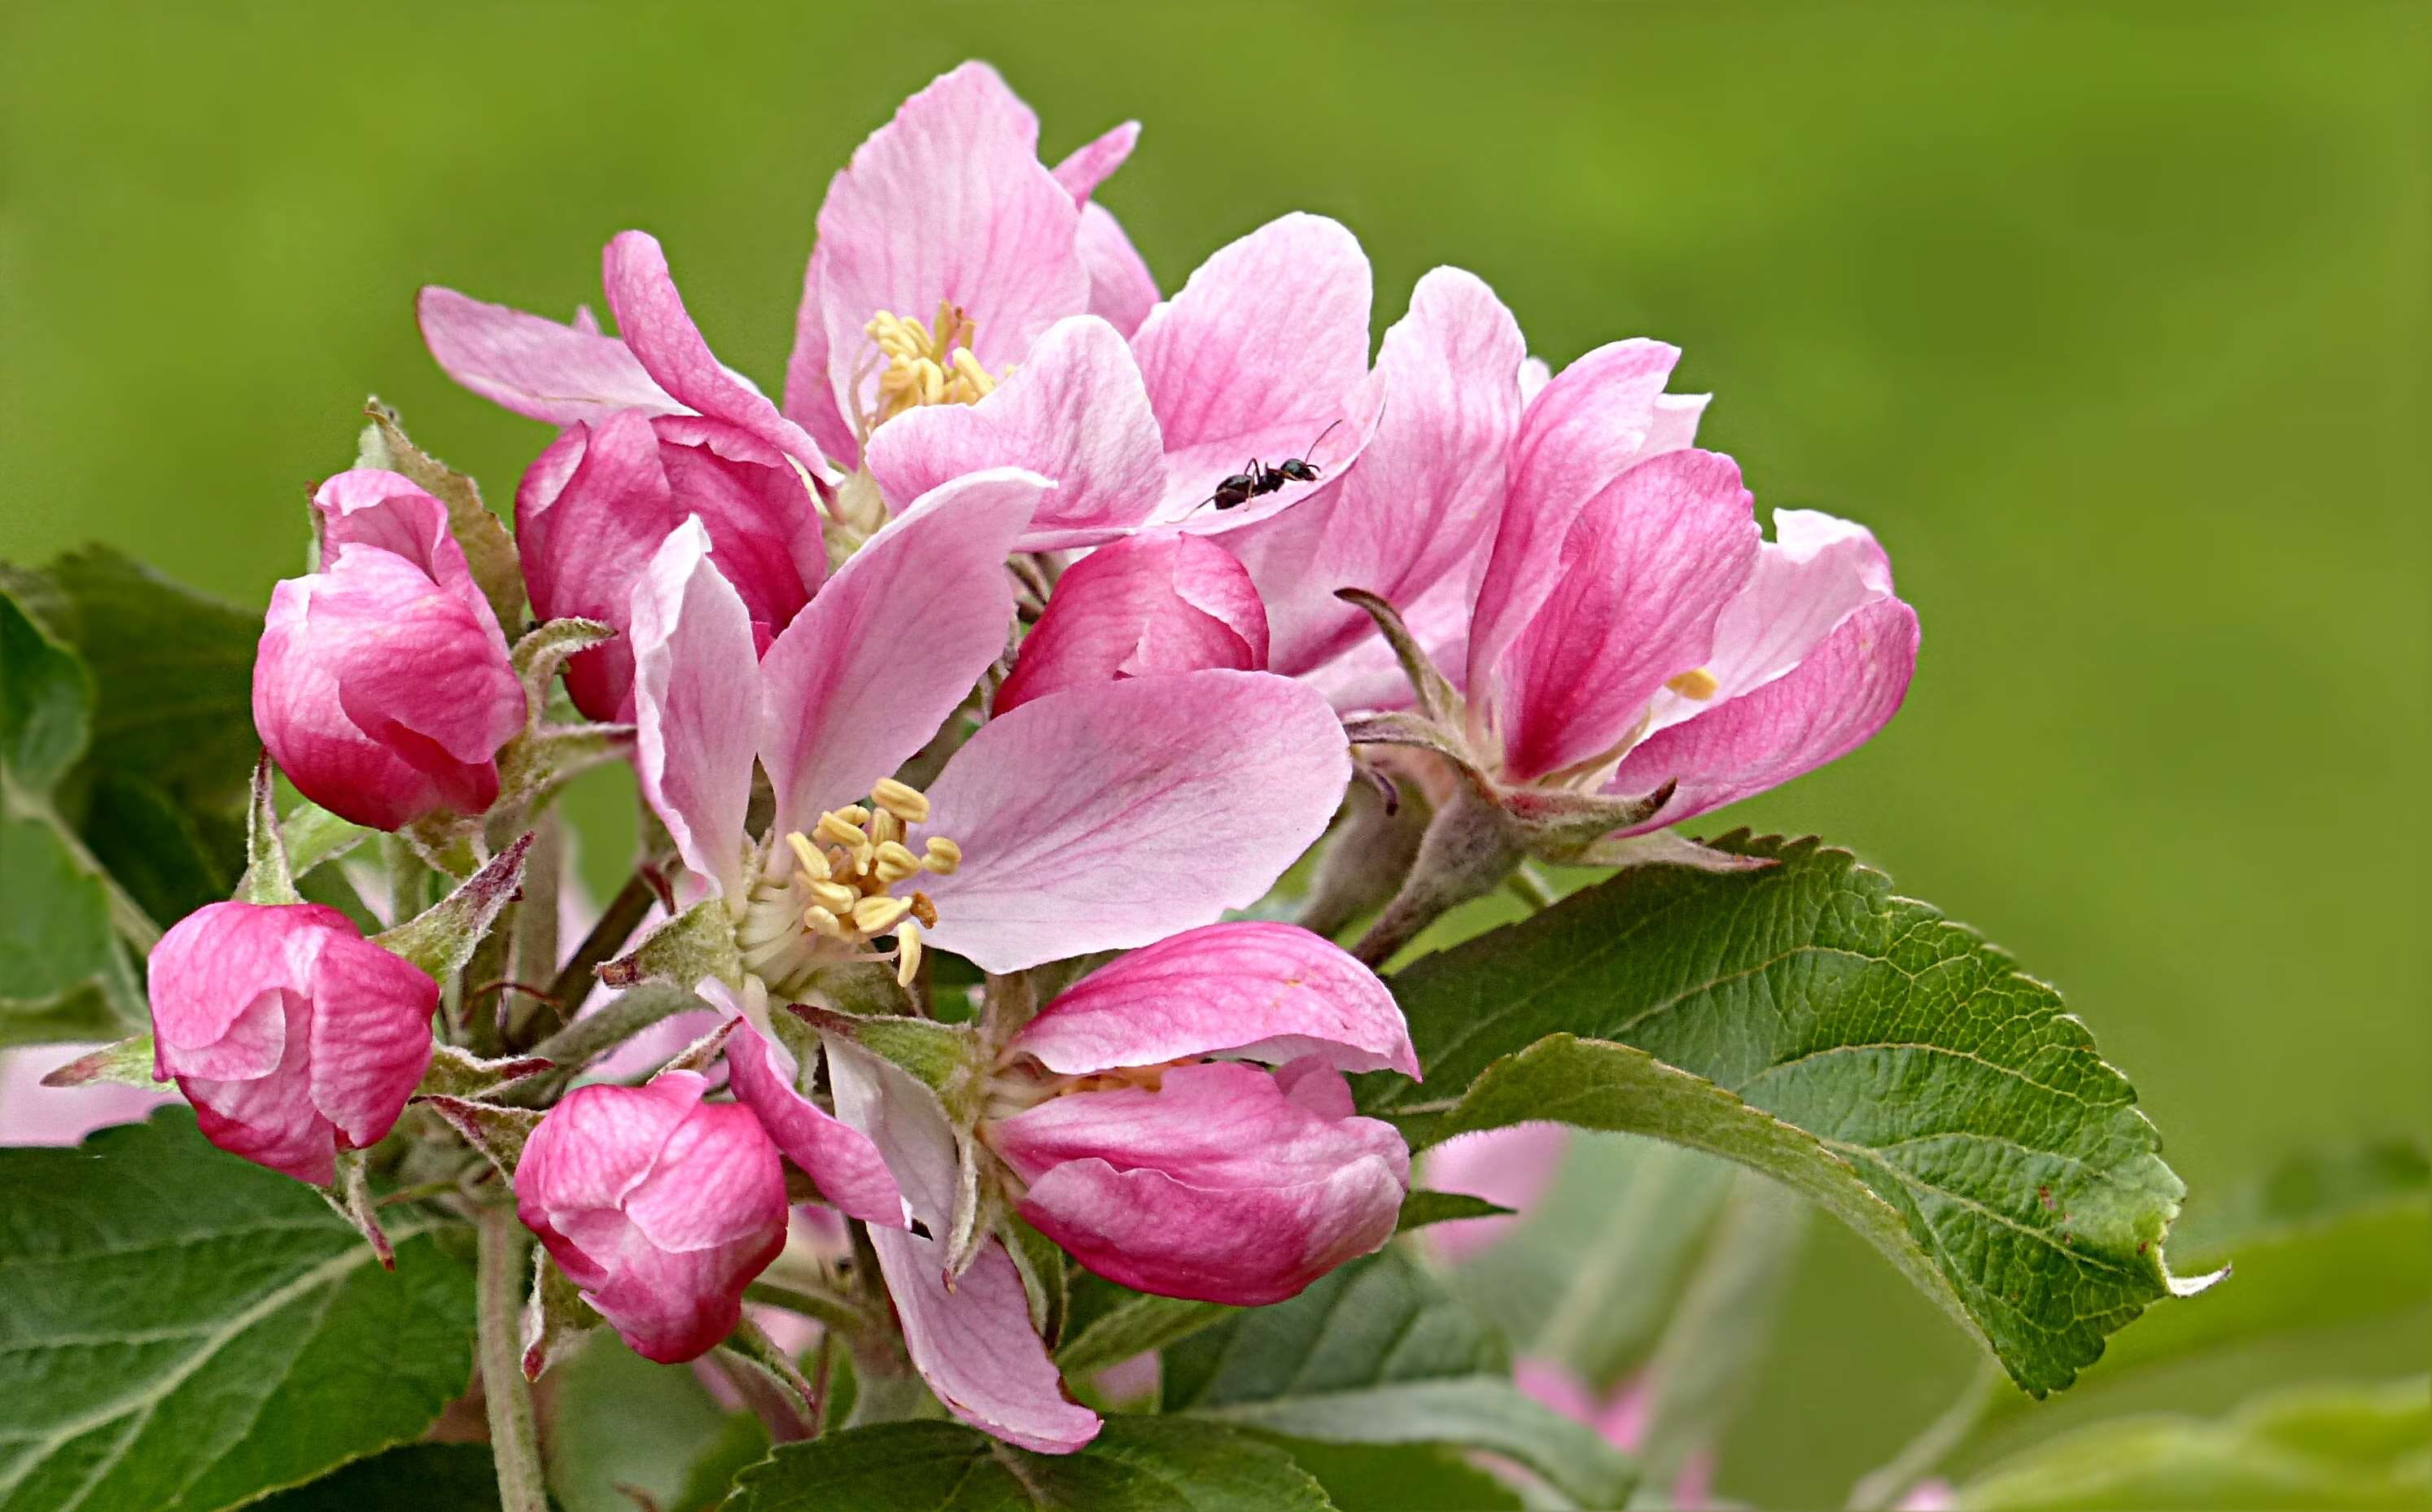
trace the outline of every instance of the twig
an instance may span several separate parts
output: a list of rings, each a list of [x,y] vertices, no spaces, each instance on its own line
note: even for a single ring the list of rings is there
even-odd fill
[[[502,1512],[549,1512],[532,1401],[522,1370],[519,1333],[523,1235],[511,1209],[501,1205],[482,1208],[479,1218],[477,1285],[479,1358]]]
[[[564,1015],[574,1015],[593,988],[596,969],[618,951],[646,916],[658,896],[645,873],[637,868],[610,901],[600,916],[558,974],[547,994]]]

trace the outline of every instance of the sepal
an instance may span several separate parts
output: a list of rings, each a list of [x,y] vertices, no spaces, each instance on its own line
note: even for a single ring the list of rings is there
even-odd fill
[[[511,664],[526,693],[534,726],[548,706],[550,684],[565,662],[572,656],[615,638],[616,630],[601,622],[577,616],[550,620],[518,638],[511,651]]]
[[[237,901],[264,905],[297,903],[302,899],[295,885],[284,836],[274,804],[273,765],[266,751],[258,758],[252,776],[247,815],[247,866],[232,895]]]
[[[902,1068],[938,1096],[952,1121],[957,1104],[966,1100],[978,1081],[976,1062],[979,1039],[971,1027],[903,1016],[865,1016],[841,1013],[813,1005],[794,1005],[791,1011],[822,1033],[844,1038]]]
[[[394,1249],[378,1219],[376,1206],[370,1192],[363,1151],[351,1149],[340,1149],[335,1155],[335,1179],[329,1186],[314,1186],[326,1201],[366,1240],[382,1268],[390,1270],[397,1268]]]
[[[147,1032],[100,1048],[57,1067],[40,1079],[44,1087],[64,1088],[101,1084],[121,1084],[154,1089],[157,1085],[154,1075],[156,1049],[153,1033]]]
[[[634,950],[599,968],[600,980],[614,987],[629,987],[649,981],[667,982],[688,989],[710,978],[740,992],[745,973],[735,938],[735,920],[721,899],[709,898],[684,910],[645,938]]]
[[[556,1067],[552,1061],[533,1056],[483,1059],[460,1047],[441,1043],[434,1046],[432,1055],[417,1091],[423,1095],[470,1099]]]
[[[523,1311],[521,1369],[526,1381],[535,1381],[585,1335],[605,1321],[582,1296],[580,1288],[551,1260],[543,1247],[533,1246],[533,1282]]]
[[[1644,834],[1599,840],[1583,848],[1578,855],[1578,865],[1621,869],[1656,865],[1682,865],[1708,872],[1724,873],[1756,870],[1778,865],[1775,857],[1742,855],[1714,848],[1669,831],[1658,831]]]
[[[538,1110],[511,1107],[486,1101],[446,1095],[419,1095],[414,1100],[433,1109],[498,1169],[511,1182],[526,1143],[545,1115]]]
[[[528,832],[515,841],[437,903],[414,918],[373,937],[374,941],[443,983],[466,964],[500,912],[520,888],[524,860],[534,837]]]
[[[1393,652],[1412,688],[1421,718],[1449,730],[1461,730],[1464,721],[1465,702],[1445,676],[1435,664],[1392,604],[1376,595],[1357,588],[1338,589],[1334,596],[1368,613]]]

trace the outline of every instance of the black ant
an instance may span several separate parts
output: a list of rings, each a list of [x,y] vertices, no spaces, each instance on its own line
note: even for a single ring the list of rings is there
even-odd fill
[[[1320,470],[1304,457],[1288,458],[1270,469],[1254,457],[1249,462],[1247,471],[1222,479],[1209,498],[1200,502],[1202,506],[1211,502],[1219,512],[1240,506],[1250,499],[1278,491],[1289,482],[1313,482],[1319,480]],[[1304,450],[1312,452],[1342,422],[1340,418],[1326,427]]]

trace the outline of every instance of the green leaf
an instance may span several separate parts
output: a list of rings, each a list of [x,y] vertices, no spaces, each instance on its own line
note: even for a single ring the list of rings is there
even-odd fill
[[[663,1503],[664,1512],[706,1512],[723,1502],[740,1471],[767,1456],[771,1445],[767,1428],[749,1412],[730,1415],[717,1434],[700,1450],[675,1492]]]
[[[251,1512],[499,1512],[495,1461],[486,1443],[419,1443],[403,1445],[345,1466],[332,1474],[253,1503]],[[629,1502],[617,1512],[636,1512]]]
[[[1973,1509],[2035,1508],[2037,1512],[2238,1507],[2362,1509],[2424,1507],[2432,1497],[2432,1382],[2422,1376],[2384,1384],[2310,1386],[2258,1399],[2221,1420],[2158,1415],[2114,1420],[2058,1437],[1996,1467],[1960,1488],[1958,1505]]]
[[[1059,1369],[1069,1376],[1086,1377],[1143,1352],[1162,1349],[1235,1313],[1237,1309],[1218,1303],[1138,1293],[1094,1276],[1079,1275],[1072,1279],[1062,1343],[1056,1355]]]
[[[76,653],[51,637],[10,595],[0,591],[0,772],[22,794],[45,797],[82,754],[87,743],[93,695],[91,677]]]
[[[130,772],[97,772],[85,801],[79,832],[96,860],[152,919],[175,920],[207,904],[228,899],[242,866],[242,830],[215,811],[184,809],[158,785]]]
[[[1617,1505],[1635,1477],[1630,1460],[1593,1433],[1520,1394],[1512,1384],[1509,1352],[1502,1340],[1396,1247],[1331,1272],[1289,1302],[1240,1312],[1164,1351],[1164,1409],[1321,1441],[1380,1444],[1439,1444],[1493,1450],[1523,1463],[1586,1505]]]
[[[1271,1436],[1272,1440],[1319,1482],[1337,1512],[1516,1512],[1526,1504],[1516,1490],[1455,1451],[1431,1446],[1341,1444]]]
[[[1468,1194],[1414,1189],[1407,1194],[1399,1212],[1396,1233],[1403,1233],[1446,1221],[1510,1216],[1514,1210]]]
[[[2018,973],[2007,957],[1837,849],[1735,835],[1716,848],[1777,861],[1761,871],[1721,874],[1676,866],[1637,867],[1527,919],[1416,963],[1394,978],[1428,1082],[1370,1076],[1362,1089],[1364,1111],[1396,1119],[1420,1149],[1460,1133],[1549,1117],[1588,1127],[1647,1134],[1730,1157],[1782,1180],[1841,1217],[1988,1345],[2023,1388],[2037,1394],[2067,1386],[2118,1329],[2175,1289],[2161,1250],[2183,1192],[2124,1077],[2105,1063],[2052,989]]]
[[[116,1039],[144,1018],[140,990],[113,927],[110,900],[104,882],[79,862],[56,826],[44,818],[0,817],[0,1045],[61,1040]]]
[[[721,1512],[1021,1512],[1024,1509],[1086,1508],[1097,1512],[1318,1512],[1328,1505],[1318,1484],[1277,1448],[1209,1423],[1118,1416],[1107,1419],[1098,1437],[1077,1453],[1051,1456],[1015,1449],[970,1428],[948,1422],[896,1422],[832,1434],[814,1441],[780,1446],[768,1459],[743,1471]]]
[[[473,1304],[471,1274],[427,1229],[398,1228],[396,1272],[381,1271],[363,1239],[308,1186],[214,1151],[199,1136],[190,1114],[178,1108],[94,1134],[78,1150],[0,1150],[0,1266],[9,1302],[0,1310],[0,1400],[10,1403],[0,1441],[0,1512],[96,1512],[115,1508],[197,1512],[232,1505],[420,1435],[470,1376]]]
[[[262,622],[259,613],[246,613],[173,582],[112,549],[97,546],[62,557],[49,573],[74,610],[73,637],[97,689],[89,761],[100,770],[141,775],[185,807],[232,809],[242,802],[258,749],[251,714],[251,670]]]
[[[729,1415],[710,1397],[690,1367],[660,1365],[639,1357],[608,1331],[596,1333],[549,1374],[553,1406],[549,1461],[549,1489],[566,1512],[636,1512],[637,1504],[622,1487],[637,1489],[665,1508],[685,1481],[689,1468],[721,1434]]]

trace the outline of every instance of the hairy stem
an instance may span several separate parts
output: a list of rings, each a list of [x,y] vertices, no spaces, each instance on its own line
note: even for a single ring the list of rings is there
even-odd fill
[[[1388,812],[1383,796],[1365,784],[1355,782],[1346,797],[1346,810],[1320,858],[1311,887],[1295,923],[1331,939],[1359,917],[1384,905],[1403,883],[1415,861],[1427,829],[1427,813],[1423,803],[1407,798],[1397,811]]]
[[[1352,952],[1366,965],[1379,968],[1438,918],[1459,905],[1491,892],[1509,877],[1525,853],[1515,827],[1495,804],[1464,783],[1434,816],[1421,843],[1418,855],[1397,893]]]
[[[511,1210],[503,1205],[482,1208],[479,1219],[477,1286],[479,1360],[498,1485],[501,1512],[548,1512],[549,1505],[532,1401],[522,1369],[519,1322],[524,1235]]]

